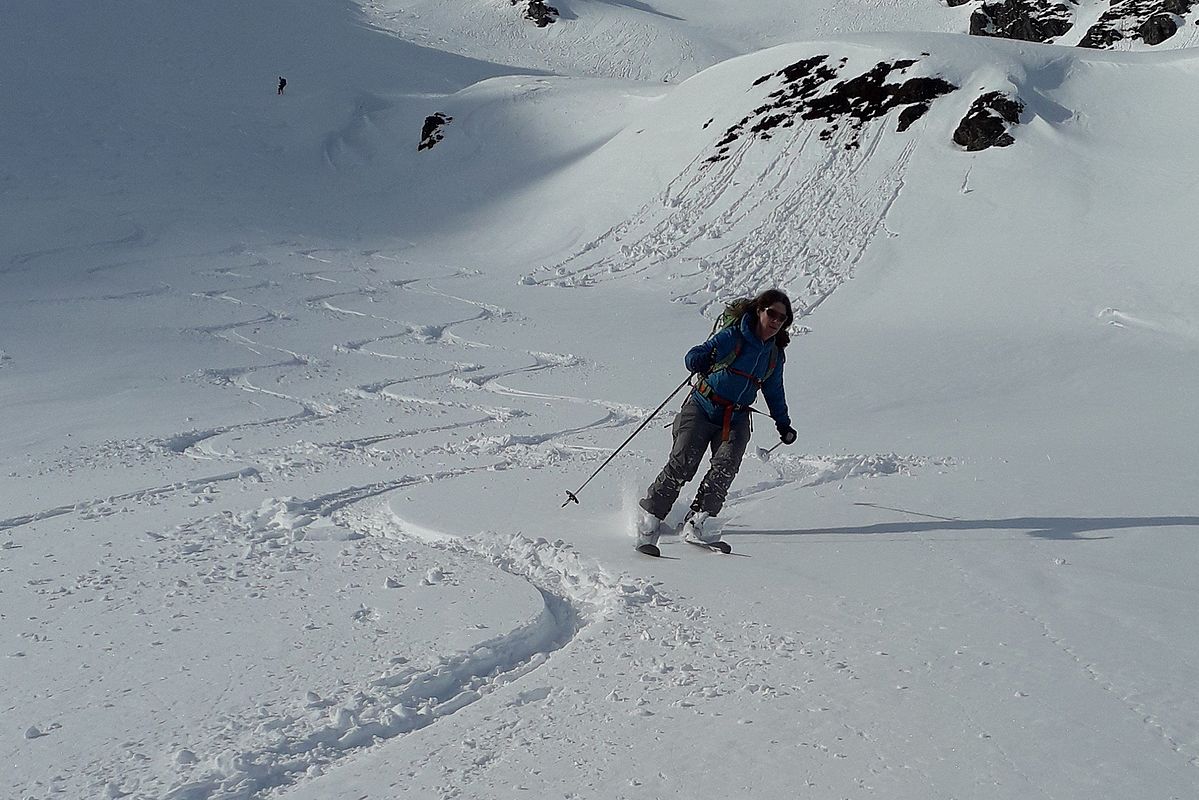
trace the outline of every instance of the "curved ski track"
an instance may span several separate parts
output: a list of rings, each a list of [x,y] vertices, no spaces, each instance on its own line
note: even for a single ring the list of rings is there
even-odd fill
[[[0,518],[0,532],[16,538],[26,526],[74,514],[81,522],[172,502],[182,506],[181,536],[212,528],[211,540],[246,541],[251,562],[261,549],[303,540],[314,520],[334,523],[348,542],[359,538],[438,550],[485,563],[529,582],[545,601],[539,617],[462,653],[445,655],[432,670],[392,672],[357,691],[351,708],[313,716],[298,708],[271,723],[239,728],[240,741],[210,731],[212,748],[237,747],[240,755],[213,768],[211,757],[170,765],[174,777],[130,774],[127,765],[93,763],[82,777],[115,787],[140,783],[137,797],[159,784],[173,800],[253,798],[314,773],[352,751],[419,730],[543,665],[590,624],[643,608],[666,608],[670,616],[641,621],[689,642],[714,636],[705,666],[678,678],[698,696],[718,694],[720,659],[764,648],[757,659],[765,665],[781,651],[813,655],[786,642],[729,643],[696,623],[703,609],[673,608],[644,580],[614,577],[563,543],[496,533],[465,539],[420,530],[367,503],[389,494],[489,470],[597,462],[611,451],[583,440],[601,429],[630,430],[648,410],[609,400],[510,386],[512,377],[534,382],[545,374],[588,366],[576,355],[504,348],[500,329],[519,315],[443,287],[470,276],[463,272],[396,280],[382,278],[397,254],[308,250],[278,244],[259,254],[240,247],[194,257],[195,269],[161,283],[152,259],[122,266],[119,291],[105,291],[93,300],[120,303],[126,312],[153,315],[158,304],[184,300],[229,308],[211,324],[180,331],[210,340],[230,361],[178,376],[211,391],[248,399],[251,414],[194,429],[76,448],[41,469],[49,474],[85,469],[155,468],[164,477],[218,461],[228,469]],[[774,479],[740,491],[733,504],[784,485],[818,483],[917,468],[924,462],[895,456],[791,457],[773,459]],[[301,501],[276,498],[255,511],[196,518],[197,508],[218,499],[224,486],[261,495],[273,485],[315,476],[331,489]],[[210,546],[201,538],[179,544],[173,537],[150,534],[155,543],[187,556]],[[727,210],[730,219],[748,220],[761,210],[743,198]],[[556,422],[544,424],[545,401],[559,401]],[[347,477],[380,472],[388,477],[363,483]],[[276,410],[255,416],[254,409],[267,404]],[[304,291],[317,281],[325,291]],[[246,562],[248,571],[268,568]]]
[[[265,504],[259,512],[240,519],[241,534],[252,542],[280,536],[296,542],[303,539],[306,526],[319,515],[332,515],[349,537],[366,535],[386,546],[389,541],[401,540],[406,549],[414,542],[467,558],[475,558],[527,581],[540,593],[545,607],[533,620],[461,652],[441,657],[430,669],[416,669],[399,662],[366,685],[350,686],[342,694],[352,696],[350,701],[311,697],[308,707],[322,712],[306,715],[301,708],[268,726],[274,735],[235,742],[240,755],[213,768],[192,769],[163,795],[172,800],[207,800],[255,797],[308,776],[352,752],[422,729],[468,706],[544,664],[550,655],[569,644],[584,625],[605,616],[659,601],[653,586],[645,581],[617,581],[560,543],[494,535],[468,539],[411,527],[382,507],[370,511],[350,507],[364,498],[360,492],[349,490],[303,501],[288,500]]]

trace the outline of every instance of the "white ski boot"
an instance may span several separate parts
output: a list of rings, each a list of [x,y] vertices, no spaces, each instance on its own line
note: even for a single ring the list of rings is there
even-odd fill
[[[663,528],[663,522],[639,506],[636,509],[635,525],[636,549],[643,554],[657,557],[661,554],[657,544]]]
[[[731,552],[731,547],[721,539],[722,533],[720,522],[706,512],[689,511],[679,532],[685,542],[726,553]]]

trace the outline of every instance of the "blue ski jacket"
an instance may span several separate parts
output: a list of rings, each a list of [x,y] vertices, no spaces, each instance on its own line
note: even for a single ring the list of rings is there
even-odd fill
[[[716,364],[733,353],[740,338],[742,347],[735,361],[726,368],[706,376],[706,382],[713,392],[737,406],[733,418],[739,421],[750,412],[743,410],[757,399],[758,383],[732,370],[754,376],[758,382],[762,381],[761,390],[776,426],[780,431],[791,426],[783,385],[784,351],[778,349],[772,340],[762,341],[753,330],[750,312],[741,317],[739,324],[719,330],[703,343],[690,349],[683,360],[689,372],[705,374]],[[690,396],[713,423],[720,424],[724,416],[724,409],[694,388]],[[774,371],[768,376],[772,352],[776,354]]]

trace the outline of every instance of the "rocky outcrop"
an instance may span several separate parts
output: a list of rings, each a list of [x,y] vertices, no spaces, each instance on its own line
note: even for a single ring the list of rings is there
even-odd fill
[[[916,121],[922,117],[929,109],[931,105],[927,102],[919,102],[908,106],[900,112],[897,128],[897,132],[904,132]]]
[[[1138,33],[1146,44],[1157,45],[1167,40],[1177,32],[1179,26],[1173,14],[1160,13],[1151,17],[1138,28]]]
[[[452,121],[452,117],[439,112],[426,118],[422,127],[420,143],[417,151],[430,149],[443,139],[442,127]]]
[[[819,55],[793,64],[779,71],[759,78],[753,86],[776,80],[782,84],[767,96],[767,102],[730,128],[716,145],[718,152],[708,161],[719,161],[726,157],[734,143],[748,135],[769,140],[777,128],[789,128],[802,121],[821,120],[828,124],[819,135],[827,141],[842,124],[859,131],[865,123],[900,108],[899,131],[905,130],[928,110],[933,100],[955,90],[956,86],[939,77],[911,77],[904,80],[892,80],[892,74],[903,75],[920,61],[916,59],[881,62],[863,74],[844,80],[837,80],[847,61],[843,59],[834,66],[826,55]],[[855,148],[859,144],[855,135],[844,147]]]
[[[525,5],[524,17],[532,21],[539,27],[543,28],[557,21],[560,12],[555,8],[546,4],[543,0],[510,0],[512,6]]]
[[[1157,45],[1171,38],[1179,28],[1182,16],[1188,14],[1194,5],[1194,0],[1113,0],[1111,6],[1087,32],[1079,44],[1083,47],[1104,48],[1124,39],[1140,39],[1150,45]]]
[[[994,147],[1007,147],[1016,141],[1009,131],[1009,126],[1017,124],[1025,106],[1017,99],[1000,92],[991,92],[978,97],[953,134],[953,141],[969,151],[976,151]]]
[[[1078,5],[1077,0],[1068,0],[1064,3],[1051,0],[981,0],[970,16],[969,34],[1046,43],[1054,43],[1073,28]],[[1186,21],[1184,17],[1190,13],[1197,0],[1110,0],[1110,6],[1079,41],[1079,46],[1091,48],[1108,48],[1122,40],[1139,40],[1148,45],[1159,45],[1172,37]],[[963,5],[976,0],[944,0],[951,7]]]
[[[1106,24],[1098,23],[1089,29],[1079,44],[1080,47],[1096,49],[1104,49],[1124,38],[1124,34]]]
[[[1044,0],[1006,0],[1000,3],[984,3],[971,14],[969,34],[1037,42],[1041,43],[1050,41],[1065,34],[1073,25],[1071,9],[1065,5]]]

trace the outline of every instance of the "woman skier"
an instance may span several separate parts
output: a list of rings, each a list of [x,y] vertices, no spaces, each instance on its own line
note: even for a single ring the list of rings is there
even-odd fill
[[[648,555],[659,556],[657,540],[666,527],[664,522],[683,486],[694,477],[707,449],[712,451],[711,463],[681,528],[684,540],[730,552],[713,517],[720,512],[748,445],[751,431],[750,407],[761,390],[783,443],[791,445],[797,437],[788,413],[783,383],[784,351],[790,339],[787,330],[794,318],[790,300],[782,290],[770,289],[752,299],[731,304],[711,337],[688,351],[684,359],[687,370],[700,376],[672,424],[673,444],[668,461],[639,503],[636,526],[636,549]]]

